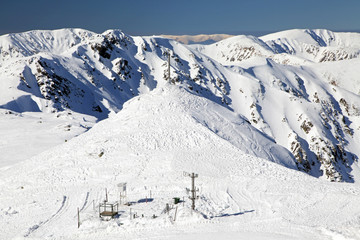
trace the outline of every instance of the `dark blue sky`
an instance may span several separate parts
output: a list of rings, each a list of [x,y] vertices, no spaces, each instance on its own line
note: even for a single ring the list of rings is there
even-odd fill
[[[335,31],[360,31],[360,0],[216,0],[102,0],[56,0],[2,0],[0,11],[0,34],[19,32],[37,29],[82,28],[100,33],[108,29],[120,29],[129,34],[134,35],[175,34],[225,33],[232,34],[257,34],[296,28],[323,28]]]

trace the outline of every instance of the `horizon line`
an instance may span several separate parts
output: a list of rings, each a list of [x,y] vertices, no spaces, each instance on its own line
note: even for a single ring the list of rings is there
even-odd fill
[[[51,31],[65,29],[81,29],[93,32],[99,34],[104,33],[105,31],[118,29],[123,32],[132,36],[159,36],[163,35],[176,36],[187,36],[210,35],[220,35],[220,34],[237,36],[235,35],[250,35],[258,37],[269,34],[274,33],[290,30],[301,29],[307,29],[311,30],[320,29],[328,30],[334,32],[349,32],[360,33],[360,29],[355,30],[353,29],[340,29],[334,30],[326,28],[291,28],[279,30],[247,30],[227,31],[223,31],[203,32],[193,33],[195,32],[187,33],[182,32],[176,33],[164,33],[156,32],[140,33],[136,31],[129,31],[123,30],[119,28],[110,28],[103,31],[95,31],[80,27],[62,27],[64,28],[44,29],[33,29],[21,31],[8,32],[2,33],[0,31],[0,36],[11,34],[16,34],[28,32],[33,31]]]

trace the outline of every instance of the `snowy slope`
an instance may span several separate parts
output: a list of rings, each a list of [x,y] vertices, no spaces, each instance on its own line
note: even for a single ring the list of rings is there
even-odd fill
[[[1,157],[1,166],[21,161],[85,131],[96,122],[122,110],[124,103],[133,98],[152,91],[169,83],[187,89],[196,96],[203,97],[233,112],[234,116],[215,115],[205,121],[200,113],[197,117],[201,123],[241,150],[253,155],[291,167],[295,163],[298,169],[316,177],[321,177],[334,181],[345,181],[352,182],[358,180],[357,161],[360,151],[358,147],[360,123],[359,114],[360,99],[358,95],[358,42],[359,34],[345,33],[335,33],[325,30],[294,30],[276,33],[259,38],[251,36],[235,36],[210,45],[186,45],[161,37],[132,37],[118,30],[111,30],[98,34],[79,29],[63,29],[54,31],[34,31],[0,36],[0,115],[5,123],[11,114],[12,123],[2,125],[3,130],[20,124],[25,129],[33,129],[33,112],[42,116],[44,129],[62,129],[47,132],[50,136],[48,141],[38,140],[40,135],[30,133],[24,140],[19,142],[12,131],[6,131],[0,140],[0,147],[8,152]],[[250,123],[266,141],[253,140],[253,130],[240,129],[247,133],[233,138],[224,133],[233,131],[235,121]],[[28,147],[30,153],[10,161],[16,147],[24,147],[25,142],[31,142],[40,147]],[[291,153],[292,163],[280,152],[269,146],[274,143],[279,150],[285,148]],[[214,126],[212,122],[223,117],[223,125]],[[171,80],[167,76],[169,53]],[[58,127],[64,125],[78,126],[74,128]],[[58,118],[58,114],[69,117]],[[313,47],[318,50],[308,52]],[[65,134],[63,129],[70,130]]]
[[[258,38],[250,36],[241,36],[230,38],[208,46],[193,46],[196,50],[200,51],[235,72],[237,76],[227,77],[231,90],[229,95],[232,100],[231,105],[235,110],[248,118],[259,129],[293,152],[299,163],[299,168],[315,176],[324,175],[330,179],[350,181],[357,173],[349,168],[359,156],[358,139],[359,119],[358,74],[359,34],[351,33],[334,33],[324,30],[293,30],[273,34]],[[312,47],[316,48],[317,53],[307,51]],[[340,53],[332,58],[330,53]],[[239,84],[239,77],[244,77]]]
[[[322,29],[312,30],[305,29],[307,30],[291,30],[267,35],[260,38],[270,46],[271,46],[275,53],[286,53],[299,56],[314,61],[318,62],[335,61],[355,58],[359,56],[360,38],[360,34],[356,33],[337,33]]]
[[[195,95],[183,88],[167,84],[149,93],[135,98],[125,104],[122,111],[97,124],[89,131],[52,150],[47,151],[29,160],[1,170],[0,221],[2,228],[0,239],[107,239],[112,238],[141,239],[209,239],[331,239],[337,237],[356,239],[360,238],[359,225],[360,209],[358,205],[360,189],[358,184],[332,183],[318,179],[246,153],[226,139],[222,135],[237,138],[252,132],[252,141],[283,151],[246,122],[234,117],[233,113],[207,99]],[[101,221],[98,216],[98,204],[104,200],[106,187],[110,203],[119,199],[118,182],[127,182],[127,201],[132,202],[131,206],[120,205],[120,216],[110,221]],[[199,173],[196,179],[199,198],[196,202],[196,211],[191,212],[189,200],[174,206],[168,213],[163,213],[166,203],[172,202],[172,198],[187,196],[185,188],[190,186],[190,178],[183,176],[183,171]],[[239,131],[235,132],[225,128],[215,131],[215,127],[223,127],[223,122],[230,119],[236,121],[225,124]],[[77,229],[77,208],[80,209],[81,226]],[[131,220],[130,211],[138,216]],[[213,126],[205,125],[212,122]]]
[[[193,46],[199,51],[215,59],[224,65],[229,64],[233,64],[250,58],[257,57],[268,57],[272,55],[273,51],[262,41],[258,38],[253,36],[247,36],[241,35],[239,36],[235,36],[210,45],[197,45]]]
[[[96,118],[86,115],[69,112],[63,112],[56,114],[37,112],[31,112],[17,113],[6,110],[0,109],[0,131],[1,135],[0,140],[0,150],[1,154],[0,161],[0,168],[9,166],[24,160],[65,142],[70,139],[83,133],[92,127],[96,122]]]

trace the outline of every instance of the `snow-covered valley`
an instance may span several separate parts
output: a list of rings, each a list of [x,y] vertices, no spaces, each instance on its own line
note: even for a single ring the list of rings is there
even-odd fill
[[[208,45],[186,45],[162,37],[133,37],[116,30],[98,34],[79,29],[64,29],[53,31],[36,31],[0,36],[0,152],[0,207],[1,239],[105,239],[114,238],[137,239],[360,239],[359,172],[358,166],[360,123],[359,70],[360,34],[334,33],[324,30],[292,30],[256,38],[251,36],[236,36]],[[127,205],[120,205],[118,217],[109,221],[100,221],[98,204],[104,201],[106,187],[110,202],[120,201],[117,183],[127,182]],[[191,211],[191,204],[186,189],[191,187],[190,177],[184,176],[183,172],[200,174],[195,183],[199,189],[195,211]],[[170,54],[170,80],[167,76],[168,54]],[[77,226],[77,207],[80,211],[81,226]],[[184,201],[173,205],[174,196]],[[164,212],[167,202],[171,206],[169,212]]]

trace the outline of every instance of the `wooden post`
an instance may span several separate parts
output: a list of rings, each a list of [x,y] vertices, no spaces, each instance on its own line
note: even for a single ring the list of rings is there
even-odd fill
[[[176,206],[175,214],[174,217],[174,221],[176,221],[176,218],[178,206]]]
[[[80,212],[78,207],[77,209],[78,223],[78,229],[80,226]]]
[[[107,188],[105,188],[106,196],[105,202],[108,202],[108,197]]]

